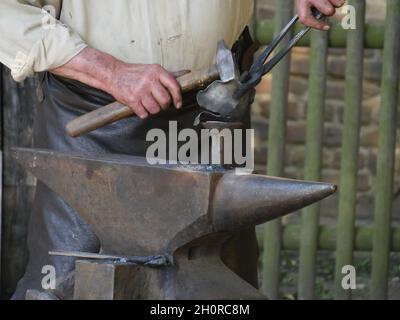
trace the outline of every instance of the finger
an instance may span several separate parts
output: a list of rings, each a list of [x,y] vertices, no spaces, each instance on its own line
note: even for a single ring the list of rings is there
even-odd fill
[[[331,16],[335,14],[336,10],[335,8],[330,1],[331,0],[312,0],[311,3],[317,10],[326,16]],[[310,10],[311,12],[311,7]]]
[[[172,99],[169,93],[166,88],[161,85],[162,84],[158,84],[153,87],[152,92],[153,97],[161,107],[164,110],[168,108],[170,106]]]
[[[330,0],[331,4],[335,7],[338,8],[342,7],[345,3],[347,1],[343,0]]]
[[[140,101],[137,102],[129,106],[135,113],[138,117],[142,119],[146,119],[148,116],[149,115],[145,108]]]
[[[141,101],[144,107],[150,114],[154,115],[160,112],[161,110],[161,108],[157,101],[155,100],[151,94],[144,96]]]
[[[163,72],[160,76],[160,81],[164,87],[168,90],[173,100],[174,104],[177,109],[180,109],[182,106],[182,100],[181,89],[177,81],[171,74],[167,72]]]
[[[309,26],[313,28],[326,31],[330,29],[330,26],[325,22],[321,20],[317,20],[313,15],[311,10],[312,4],[308,3],[305,5],[304,3],[300,2],[297,6],[297,10],[300,20],[304,25]]]

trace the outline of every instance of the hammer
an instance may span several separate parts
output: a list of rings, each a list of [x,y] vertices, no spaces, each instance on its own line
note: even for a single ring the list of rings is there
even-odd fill
[[[216,58],[216,64],[210,66],[202,69],[189,72],[182,75],[182,71],[174,74],[181,88],[182,93],[186,93],[196,89],[200,89],[204,88],[215,80],[220,79],[223,83],[228,82],[238,77],[236,65],[232,52],[227,47],[222,39],[218,44],[218,48]],[[68,134],[73,137],[78,137],[115,122],[135,115],[134,111],[129,107],[118,102],[115,102],[95,110],[77,118],[67,124],[66,129]]]

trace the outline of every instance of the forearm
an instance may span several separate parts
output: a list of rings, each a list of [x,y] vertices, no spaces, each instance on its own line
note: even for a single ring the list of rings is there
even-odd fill
[[[52,73],[64,77],[78,81],[87,85],[104,91],[110,93],[111,85],[114,72],[118,64],[123,63],[112,56],[95,49],[88,47],[64,65],[49,71]]]
[[[172,102],[179,109],[182,105],[182,99],[179,84],[173,76],[159,65],[131,64],[122,62],[112,56],[92,48],[86,48],[64,65],[55,69],[49,70],[54,74],[75,80],[90,86],[104,91],[110,94],[118,101],[131,107],[138,116],[144,119],[150,114],[156,114],[162,110],[168,108]]]

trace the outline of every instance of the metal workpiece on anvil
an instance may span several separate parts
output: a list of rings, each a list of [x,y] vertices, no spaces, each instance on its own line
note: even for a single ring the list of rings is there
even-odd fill
[[[221,247],[232,232],[263,223],[296,211],[321,200],[335,192],[337,188],[330,184],[300,181],[256,175],[237,175],[235,170],[227,170],[220,166],[188,165],[149,165],[145,158],[119,155],[88,155],[59,153],[45,150],[13,149],[13,153],[16,160],[50,188],[57,193],[89,223],[98,237],[104,254],[126,256],[146,256],[165,254],[173,257],[171,266],[155,269],[137,266],[146,276],[136,278],[137,284],[147,289],[140,290],[140,298],[177,299],[250,299],[263,298],[259,292],[226,267],[220,256]],[[97,265],[101,267],[105,265],[94,262],[86,266],[91,270]],[[75,294],[84,299],[82,292]],[[80,269],[86,268],[80,264]]]

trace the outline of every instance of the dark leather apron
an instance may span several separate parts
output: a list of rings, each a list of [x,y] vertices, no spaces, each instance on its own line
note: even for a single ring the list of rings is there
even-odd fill
[[[172,109],[144,121],[137,118],[126,119],[79,138],[72,138],[67,135],[64,129],[66,124],[71,120],[82,114],[114,101],[108,94],[73,81],[57,77],[49,73],[41,75],[41,89],[43,94],[35,122],[34,133],[34,147],[66,152],[112,153],[145,156],[147,146],[151,143],[146,143],[146,133],[153,128],[159,128],[168,132],[169,121],[177,121],[179,129],[192,128],[194,119],[200,111],[195,101],[195,94],[190,94],[184,97],[184,108],[179,111]],[[100,249],[98,240],[88,225],[80,218],[78,214],[57,195],[38,181],[35,201],[31,216],[29,229],[28,242],[30,257],[24,277],[20,281],[12,299],[24,299],[27,289],[33,289],[43,291],[41,284],[43,277],[42,268],[47,265],[55,266],[57,279],[66,278],[74,269],[75,258],[49,256],[48,252],[52,250],[79,251],[97,253]],[[257,254],[255,233],[254,229],[241,232],[226,245],[224,255],[227,265],[253,285],[257,287]],[[71,298],[71,287],[57,294],[62,298]],[[237,250],[238,245],[242,250]]]

